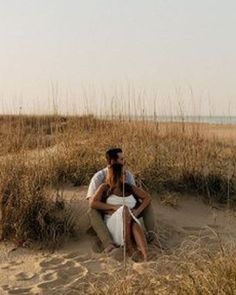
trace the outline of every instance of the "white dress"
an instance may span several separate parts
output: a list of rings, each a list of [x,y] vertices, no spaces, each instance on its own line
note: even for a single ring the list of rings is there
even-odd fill
[[[133,219],[139,224],[140,224],[139,220],[136,218],[130,209],[134,208],[136,204],[136,200],[132,194],[123,198],[123,197],[112,194],[107,198],[106,203],[114,205],[120,205],[122,206],[111,215],[106,214],[104,217],[105,221],[106,224],[115,244],[119,246],[124,246],[123,227],[123,215],[124,205],[127,206]]]

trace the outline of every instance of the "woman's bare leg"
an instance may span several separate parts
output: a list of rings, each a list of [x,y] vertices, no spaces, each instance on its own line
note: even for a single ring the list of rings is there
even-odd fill
[[[132,218],[129,211],[127,207],[125,205],[123,213],[123,219],[125,227],[125,235],[124,237],[127,249],[128,254],[131,255],[132,253],[132,247],[131,230],[131,224]]]
[[[146,238],[142,229],[140,225],[135,222],[133,222],[132,225],[132,232],[136,243],[138,247],[142,254],[145,261],[147,260],[147,243]]]

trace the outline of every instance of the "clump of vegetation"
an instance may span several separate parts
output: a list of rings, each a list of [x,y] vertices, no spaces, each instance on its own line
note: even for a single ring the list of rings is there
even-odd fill
[[[184,242],[186,243],[176,250],[176,252],[168,255],[159,255],[155,260],[145,263],[132,263],[128,264],[126,269],[120,265],[116,267],[110,272],[104,272],[95,275],[87,281],[85,277],[82,283],[76,282],[70,287],[78,293],[91,294],[154,294],[167,295],[172,294],[176,295],[181,294],[186,295],[190,294],[196,295],[235,294],[236,286],[236,271],[235,266],[236,262],[235,255],[235,247],[224,246],[219,242],[218,247],[213,251],[202,246],[200,242],[193,240]]]
[[[39,241],[45,246],[54,248],[61,243],[63,238],[72,232],[74,224],[70,217],[63,212],[64,206],[56,200],[52,200],[46,189],[46,186],[49,180],[42,174],[46,172],[36,165],[32,166],[18,158],[17,166],[16,164],[17,158],[13,157],[16,159],[6,163],[5,170],[1,170],[1,239],[11,239],[19,245],[23,245],[29,241]]]
[[[56,206],[56,202],[52,201],[47,193],[47,186],[57,188],[60,183],[69,182],[75,185],[87,184],[94,172],[105,166],[104,151],[112,146],[121,146],[125,153],[128,168],[135,174],[138,185],[142,185],[150,191],[189,192],[202,195],[209,201],[219,201],[223,203],[234,204],[236,200],[236,155],[235,144],[207,136],[207,125],[178,123],[163,123],[133,120],[126,120],[122,118],[104,119],[98,119],[92,116],[75,117],[49,116],[2,116],[0,134],[1,138],[0,147],[0,195],[2,216],[1,225],[4,236],[14,239],[20,242],[28,238],[49,241],[55,241],[72,230],[73,225],[54,212],[59,210]]]

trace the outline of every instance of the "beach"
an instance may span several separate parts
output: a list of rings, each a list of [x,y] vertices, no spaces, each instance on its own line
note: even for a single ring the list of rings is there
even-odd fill
[[[89,118],[85,118],[81,121],[63,122],[64,129],[58,133],[57,128],[49,134],[51,144],[46,147],[44,141],[38,142],[38,146],[34,146],[33,133],[30,138],[22,131],[15,143],[15,150],[6,150],[7,144],[2,147],[1,163],[2,179],[1,188],[5,193],[8,208],[2,218],[6,236],[0,243],[0,294],[105,294],[112,290],[118,294],[120,283],[125,289],[121,292],[128,294],[137,291],[137,287],[143,288],[144,280],[134,286],[129,278],[137,279],[152,274],[152,281],[158,294],[171,294],[174,280],[181,291],[184,287],[179,276],[185,275],[177,268],[184,262],[187,268],[186,277],[191,268],[186,256],[197,262],[206,259],[203,253],[208,253],[209,265],[215,265],[213,259],[228,247],[234,252],[236,239],[236,217],[234,203],[234,178],[236,135],[236,125],[229,125],[185,123],[127,122],[102,122]],[[129,166],[135,174],[139,185],[145,185],[150,191],[158,227],[158,245],[149,245],[149,260],[145,263],[134,257],[128,258],[125,272],[122,249],[113,256],[106,255],[91,228],[88,212],[89,206],[85,198],[89,180],[95,170],[105,166],[103,150],[113,142],[118,143],[122,132],[122,146],[125,148]],[[41,215],[32,215],[34,219],[27,219],[26,211],[30,213],[33,208],[39,209],[44,208]],[[228,177],[228,165],[231,165],[230,183]],[[63,232],[56,230],[59,224],[63,226]],[[51,213],[53,217],[49,223],[45,223]],[[43,121],[39,130],[45,130],[45,125]],[[22,224],[23,216],[28,224]],[[176,265],[172,271],[168,270],[172,265]],[[61,123],[57,118],[58,129]],[[149,284],[147,290],[154,288]],[[129,140],[131,133],[133,142]],[[136,156],[139,152],[139,162]],[[42,132],[41,137],[47,136]],[[13,220],[10,224],[6,220]],[[7,185],[8,196],[5,189]],[[103,141],[99,141],[102,135]],[[14,207],[17,201],[18,207]],[[214,170],[216,174],[212,177]]]
[[[85,199],[87,187],[75,188],[70,186],[63,188],[66,202],[76,216],[77,222],[76,236],[64,242],[58,249],[53,251],[41,250],[34,246],[17,247],[11,243],[6,241],[0,243],[0,286],[1,294],[59,294],[80,294],[78,293],[94,294],[100,283],[104,285],[100,291],[108,289],[109,279],[106,283],[105,279],[119,274],[121,278],[124,274],[122,250],[118,257],[110,257],[100,251],[96,243],[96,236],[88,232],[90,225],[87,213],[89,203]],[[158,223],[160,241],[163,245],[165,250],[150,247],[151,258],[146,267],[154,262],[158,264],[166,255],[170,255],[185,244],[200,243],[215,252],[219,247],[220,243],[235,244],[236,240],[236,213],[222,206],[209,206],[196,196],[183,195],[152,195],[153,201]],[[129,258],[127,268],[132,272],[142,271],[142,264],[136,262]]]

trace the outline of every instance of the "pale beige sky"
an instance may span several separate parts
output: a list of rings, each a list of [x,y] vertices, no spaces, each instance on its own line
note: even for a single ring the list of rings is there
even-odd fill
[[[151,114],[155,107],[158,114],[177,114],[182,110],[185,114],[196,115],[236,115],[236,20],[235,16],[236,2],[232,0],[223,1],[207,0],[191,1],[151,0],[147,1],[137,0],[83,0],[79,1],[71,0],[30,1],[26,0],[0,0],[0,100],[1,98],[0,111],[4,113],[21,111],[39,113],[52,111],[53,100],[57,101],[58,109],[65,113],[85,112],[109,113],[111,105],[121,111],[128,108],[127,100],[131,102],[131,109],[139,113],[144,109]]]

